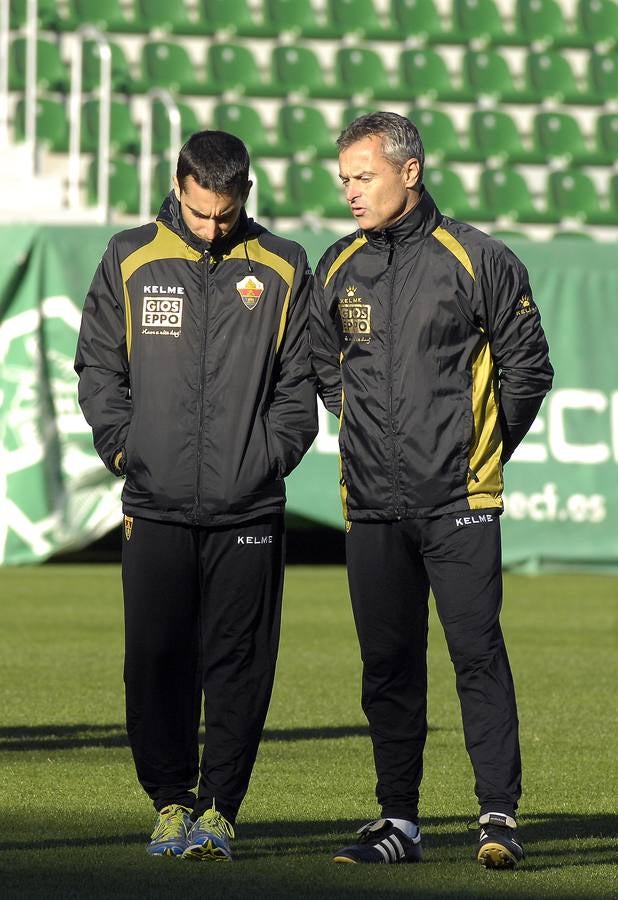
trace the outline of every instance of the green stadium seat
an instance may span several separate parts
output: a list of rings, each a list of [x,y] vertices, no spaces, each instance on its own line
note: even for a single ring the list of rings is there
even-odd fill
[[[346,218],[351,217],[349,207],[345,201],[341,186],[337,185],[330,172],[319,163],[306,163],[292,162],[287,167],[285,179],[285,187],[286,195],[296,210],[296,216],[309,213],[330,218]]]
[[[600,104],[607,103],[618,99],[618,53],[604,54],[593,52],[589,55],[588,66],[588,90],[593,102]]]
[[[311,0],[262,0],[265,4],[265,17],[269,20],[276,30],[277,34],[311,39],[330,38],[338,38],[337,30],[323,10],[320,18],[320,11],[314,8]]]
[[[217,89],[214,85],[208,83],[196,73],[196,67],[186,48],[181,44],[163,40],[153,40],[144,42],[141,53],[142,78],[144,90],[156,87],[169,89],[172,93],[201,95],[200,94],[216,93]]]
[[[420,108],[409,111],[409,117],[419,130],[427,156],[439,162],[444,161],[482,161],[485,157],[475,148],[463,143],[450,116],[443,110],[431,108]]]
[[[508,37],[501,14],[495,0],[452,0],[452,22],[450,35],[444,37],[451,43],[456,43],[464,45],[484,46],[490,44],[503,44],[508,42]]]
[[[219,130],[228,132],[238,137],[247,145],[252,157],[262,157],[283,156],[284,152],[272,135],[272,129],[267,129],[257,109],[247,104],[236,102],[221,102],[213,108],[212,119],[213,127]]]
[[[164,154],[155,160],[152,172],[150,210],[151,214],[157,214],[163,202],[172,189],[172,179],[169,158]]]
[[[337,149],[334,137],[321,111],[315,107],[298,104],[282,104],[279,109],[278,116],[278,145],[284,149],[284,155],[293,156],[299,154],[306,155],[308,159],[314,157],[327,158],[337,156]]]
[[[113,156],[123,152],[138,154],[140,147],[140,133],[138,127],[132,118],[128,104],[118,100],[112,100],[110,106],[110,151]],[[99,100],[87,100],[82,107],[81,130],[81,150],[85,152],[97,153],[99,145]]]
[[[402,39],[412,38],[424,44],[437,44],[444,43],[450,30],[448,26],[445,26],[443,17],[436,7],[434,0],[391,0],[391,19],[398,29]]]
[[[383,100],[404,101],[409,98],[409,91],[405,85],[396,86],[390,78],[380,54],[375,50],[364,47],[343,47],[337,50],[335,58],[336,81],[341,88],[343,97],[355,96],[368,98],[373,97]]]
[[[574,219],[590,224],[601,225],[618,225],[618,208],[603,208],[600,203],[598,194],[593,180],[582,171],[566,170],[550,172],[547,182],[548,201],[557,212],[561,220]]]
[[[82,24],[90,24],[107,33],[134,34],[142,33],[146,30],[144,24],[136,14],[136,10],[134,4],[127,6],[119,0],[70,0],[71,18],[74,22],[76,27]]]
[[[518,0],[516,7],[516,32],[519,44],[530,47],[534,46],[536,50],[541,46],[545,47],[558,46],[573,46],[573,33],[569,28],[562,8],[556,0]]]
[[[614,0],[579,0],[577,7],[577,19],[578,29],[591,47],[599,45],[605,48],[615,47],[618,42],[618,6]]]
[[[122,45],[114,41],[109,41],[111,53],[111,73],[112,89],[117,92],[133,93],[139,90],[140,86],[139,81],[134,76]],[[88,92],[97,88],[100,83],[101,70],[100,59],[100,50],[98,44],[91,40],[85,40],[83,44],[82,71],[82,90]]]
[[[64,99],[60,100],[50,98],[38,97],[36,105],[36,132],[37,142],[41,144],[51,152],[67,153],[69,145],[69,136],[68,113]],[[22,141],[26,138],[25,129],[25,102],[22,96],[16,104],[14,121],[15,137],[17,141]]]
[[[61,31],[71,30],[75,25],[66,10],[61,9],[56,0],[38,0],[37,7],[37,21],[39,29]],[[12,0],[9,4],[9,24],[10,30],[17,30],[26,24],[27,16],[27,0]]]
[[[340,129],[342,130],[348,126],[351,122],[360,117],[379,110],[377,104],[366,105],[358,104],[350,104],[345,106],[341,114],[340,123]]]
[[[401,32],[390,20],[388,13],[379,13],[372,0],[328,0],[328,17],[340,37],[352,35],[357,38],[364,38],[370,40],[401,40]]]
[[[252,172],[255,177],[255,183],[251,192],[256,192],[257,198],[257,214],[258,218],[274,218],[278,216],[283,216],[294,217],[300,212],[288,202],[280,203],[277,198],[276,193],[271,180],[267,171],[259,162],[252,160]]]
[[[551,100],[568,103],[586,103],[590,100],[579,87],[568,59],[558,51],[552,50],[528,53],[526,60],[526,68],[528,80],[531,87],[537,94],[540,101]]]
[[[438,207],[443,214],[452,218],[468,221],[489,221],[492,217],[486,211],[471,201],[469,192],[464,185],[459,175],[451,169],[431,166],[426,166],[423,178],[423,183],[435,201]]]
[[[464,80],[471,94],[478,100],[482,98],[488,98],[501,103],[527,104],[536,102],[539,98],[538,92],[532,90],[529,85],[522,87],[518,86],[505,56],[498,50],[490,48],[478,51],[470,49],[465,51],[463,63]]]
[[[220,35],[226,38],[231,37],[264,38],[277,36],[278,32],[276,26],[266,17],[260,21],[254,13],[253,9],[248,0],[199,0],[199,29],[202,34]],[[162,0],[163,3],[170,0]]]
[[[281,87],[275,82],[271,82],[268,74],[264,74],[263,67],[258,61],[251,50],[249,42],[239,43],[223,42],[212,43],[207,52],[207,79],[212,93],[222,94],[226,92],[259,97],[277,97],[281,95]]]
[[[60,55],[59,46],[56,42],[39,37],[36,44],[37,50],[37,84],[40,89],[47,91],[60,91],[64,93],[68,91],[70,79],[69,68],[63,61]],[[9,53],[9,90],[23,91],[26,83],[26,38],[18,37],[11,43]]]
[[[159,154],[168,150],[170,142],[170,124],[165,105],[157,98],[152,104],[152,144],[153,152]],[[205,125],[200,122],[192,106],[176,98],[175,102],[180,116],[180,123],[181,141],[185,141],[193,134],[203,129]]]
[[[470,141],[486,161],[533,164],[541,164],[545,162],[545,158],[542,152],[536,147],[529,148],[524,143],[520,129],[512,117],[505,111],[495,109],[475,110],[470,117]]]
[[[537,144],[548,162],[555,159],[561,159],[569,163],[580,165],[610,165],[615,159],[608,158],[607,154],[589,148],[578,121],[572,115],[562,112],[539,112],[534,119],[534,130]]]
[[[551,206],[541,210],[535,205],[528,185],[524,177],[517,170],[510,168],[502,167],[498,169],[485,169],[481,174],[479,182],[479,190],[482,204],[491,212],[494,219],[506,218],[520,223],[537,224],[554,224],[558,222],[560,217]]]
[[[119,213],[130,215],[136,215],[139,211],[139,168],[137,159],[133,157],[118,157],[110,160],[110,171],[108,184],[110,208]],[[86,179],[86,192],[88,204],[93,206],[98,204],[98,160],[94,156],[89,166]]]
[[[190,34],[196,31],[199,33],[199,25],[189,18],[187,7],[184,2],[170,2],[170,0],[133,0],[137,17],[143,31],[156,32],[158,37],[160,32],[166,33]]]
[[[456,86],[447,68],[444,58],[433,48],[425,47],[423,48],[407,48],[401,51],[399,58],[399,75],[401,86],[407,93],[407,99],[416,98],[424,98],[431,101],[452,102],[472,102],[476,99],[474,91]]]
[[[288,45],[278,45],[272,50],[271,63],[273,74],[273,82],[279,85],[282,96],[290,95],[307,96],[324,99],[341,97],[343,88],[329,85],[324,77],[323,66],[313,49],[306,46]]]
[[[618,159],[618,113],[613,113],[609,112],[600,114],[597,118],[595,126],[596,146],[599,153],[605,155],[614,162]]]

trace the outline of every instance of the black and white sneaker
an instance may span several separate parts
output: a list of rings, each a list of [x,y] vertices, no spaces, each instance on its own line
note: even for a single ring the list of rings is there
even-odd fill
[[[339,863],[410,863],[419,862],[422,857],[420,827],[414,838],[410,838],[401,830],[393,825],[389,819],[379,819],[362,826],[357,833],[361,836],[358,842],[337,852],[332,861]]]
[[[478,851],[477,858],[481,865],[488,869],[499,869],[503,868],[512,869],[524,858],[523,848],[518,841],[516,828],[517,824],[513,817],[500,813],[485,813],[479,819],[480,829],[480,846]]]

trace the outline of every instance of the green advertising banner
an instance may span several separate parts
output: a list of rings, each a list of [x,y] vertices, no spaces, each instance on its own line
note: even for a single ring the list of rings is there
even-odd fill
[[[114,229],[101,227],[2,227],[3,249],[0,270],[0,565],[40,562],[58,552],[80,549],[119,524],[121,483],[106,471],[93,450],[90,431],[79,410],[73,360],[83,301],[92,275]],[[618,566],[618,269],[614,245],[578,240],[547,243],[513,242],[513,248],[527,266],[548,337],[556,380],[533,428],[505,470],[504,563],[532,568],[546,565]],[[339,467],[336,420],[322,409],[320,434],[300,466],[288,479],[288,510],[303,518],[337,527],[343,526],[339,496]],[[305,245],[313,265],[336,234],[304,231],[288,235]]]

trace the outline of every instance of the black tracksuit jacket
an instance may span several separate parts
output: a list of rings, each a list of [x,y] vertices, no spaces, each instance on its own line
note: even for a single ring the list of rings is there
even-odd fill
[[[95,448],[110,471],[127,476],[122,495],[124,514],[183,524],[208,525],[232,523],[282,509],[286,497],[283,477],[295,467],[317,433],[315,391],[309,359],[307,325],[310,278],[305,251],[297,244],[273,235],[242,213],[234,232],[208,248],[185,227],[175,195],[170,192],[155,222],[114,235],[96,272],[85,302],[76,358],[80,405],[93,430]]]
[[[503,243],[466,224],[442,216],[428,193],[421,188],[420,202],[406,217],[383,231],[354,233],[336,242],[324,254],[315,272],[311,311],[312,355],[320,393],[327,408],[340,418],[341,484],[345,518],[349,520],[391,520],[435,515],[455,511],[502,507],[502,466],[528,430],[553,380],[547,345],[525,267]]]

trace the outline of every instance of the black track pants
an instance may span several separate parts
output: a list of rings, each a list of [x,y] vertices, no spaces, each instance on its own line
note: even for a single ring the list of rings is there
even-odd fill
[[[125,668],[127,730],[139,780],[158,810],[171,802],[193,807],[195,817],[213,804],[233,823],[247,789],[271,695],[279,640],[284,556],[283,515],[276,514],[229,527],[201,529],[134,518],[129,540],[125,528],[122,563],[125,611]],[[205,744],[198,770],[198,734],[203,694],[205,713]],[[199,777],[197,800],[193,793]]]
[[[362,704],[368,719],[378,780],[376,792],[384,816],[417,819],[423,752],[426,736],[428,598],[431,585],[454,667],[462,714],[465,741],[476,779],[475,789],[482,811],[514,813],[522,789],[517,711],[512,677],[499,621],[502,593],[500,526],[495,510],[483,510],[440,517],[381,523],[353,522],[345,541],[350,592],[363,663]]]

